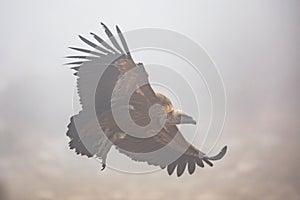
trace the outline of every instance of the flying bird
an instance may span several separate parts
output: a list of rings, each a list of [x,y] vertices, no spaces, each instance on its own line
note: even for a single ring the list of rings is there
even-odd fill
[[[77,154],[89,157],[95,157],[101,159],[102,163],[102,171],[105,167],[108,153],[113,146],[121,153],[126,155],[135,161],[146,162],[150,165],[158,166],[163,169],[166,168],[169,175],[176,171],[178,177],[182,175],[187,167],[189,174],[193,174],[197,166],[204,167],[204,163],[213,167],[212,161],[219,160],[225,155],[227,149],[226,145],[216,156],[208,156],[187,141],[176,125],[183,124],[196,124],[196,121],[190,116],[182,111],[175,109],[170,100],[165,95],[155,92],[151,86],[148,79],[148,75],[142,63],[136,63],[133,59],[121,30],[116,25],[117,36],[114,36],[105,24],[101,23],[109,40],[106,41],[94,33],[90,33],[95,41],[93,42],[79,35],[80,40],[93,49],[89,50],[84,48],[70,47],[73,50],[87,54],[83,55],[66,56],[68,59],[78,59],[65,65],[72,65],[71,69],[75,70],[74,74],[77,78],[77,87],[82,109],[79,113],[71,117],[68,127],[67,135],[70,139],[69,145],[71,149],[75,149]],[[129,117],[125,115],[129,113]]]

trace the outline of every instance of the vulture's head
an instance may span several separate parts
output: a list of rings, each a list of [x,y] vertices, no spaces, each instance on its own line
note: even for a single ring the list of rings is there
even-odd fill
[[[192,117],[185,113],[180,110],[174,110],[170,112],[169,112],[167,116],[167,123],[170,124],[194,124],[195,126],[196,122]]]
[[[156,94],[159,100],[159,102],[164,108],[167,114],[167,119],[166,123],[170,125],[183,124],[196,124],[196,122],[192,117],[180,110],[175,110],[170,100],[165,96],[159,93]]]

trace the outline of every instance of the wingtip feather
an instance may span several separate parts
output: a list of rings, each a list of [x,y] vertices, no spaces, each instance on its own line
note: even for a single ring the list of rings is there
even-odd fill
[[[184,173],[187,163],[187,161],[183,159],[178,163],[177,168],[177,177],[179,177]]]
[[[174,171],[176,167],[176,163],[172,163],[168,165],[167,170],[168,174],[171,175]]]
[[[193,174],[195,170],[196,166],[195,165],[195,161],[193,160],[189,160],[188,165],[188,170],[189,174]]]
[[[224,146],[218,154],[214,156],[210,157],[207,158],[210,160],[219,160],[223,158],[227,151],[227,146],[228,145]]]

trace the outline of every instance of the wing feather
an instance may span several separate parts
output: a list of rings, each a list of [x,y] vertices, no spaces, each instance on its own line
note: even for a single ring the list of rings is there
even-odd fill
[[[180,177],[183,173],[187,164],[187,161],[185,156],[184,156],[178,161],[177,170],[177,176]]]
[[[89,56],[66,56],[66,58],[70,58],[74,59],[72,58],[79,59],[83,59],[92,60],[99,59],[99,57]]]
[[[108,49],[115,53],[119,53],[107,43],[100,37],[97,35],[91,32],[90,34],[101,44]]]
[[[117,31],[119,35],[121,41],[124,49],[125,49],[125,53],[126,53],[129,59],[132,59],[128,46],[124,37],[121,31],[117,25],[116,27]]]
[[[195,170],[195,162],[193,158],[189,158],[188,161],[188,170],[189,174],[193,174]]]
[[[101,23],[102,27],[103,26],[105,30],[105,32],[114,46],[122,53],[120,54],[125,54],[124,52],[118,43],[116,39],[108,28],[104,23]]]
[[[70,49],[83,52],[86,53],[92,54],[100,57],[106,55],[98,52],[93,51],[80,48],[74,47],[69,47]]]
[[[167,171],[170,176],[174,171],[176,167],[176,164],[178,163],[174,162],[170,164],[169,164],[167,168]]]
[[[109,51],[101,47],[90,41],[82,36],[79,35],[79,38],[84,42],[90,46],[102,52],[107,53],[111,53]]]

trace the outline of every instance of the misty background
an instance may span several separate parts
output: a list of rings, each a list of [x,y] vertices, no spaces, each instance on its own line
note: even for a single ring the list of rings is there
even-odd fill
[[[2,1],[0,11],[0,58],[1,75],[0,87],[0,200],[28,199],[47,200],[57,199],[72,200],[127,199],[207,199],[211,200],[226,199],[299,199],[300,173],[299,149],[300,129],[299,120],[300,2],[295,0],[283,1],[276,0],[234,1],[157,1],[75,1]],[[216,151],[226,143],[229,147],[228,154],[212,168],[197,169],[195,174],[191,176],[185,173],[183,177],[168,176],[165,170],[143,175],[130,175],[111,170],[99,171],[99,163],[94,160],[79,156],[69,150],[66,132],[70,117],[73,113],[72,103],[75,81],[72,71],[62,64],[66,62],[63,57],[71,53],[67,46],[83,46],[76,35],[93,31],[103,36],[99,21],[105,22],[110,28],[117,24],[125,31],[149,27],[169,29],[185,35],[204,47],[217,66],[224,80],[228,100],[226,122],[222,136],[216,147]]]

